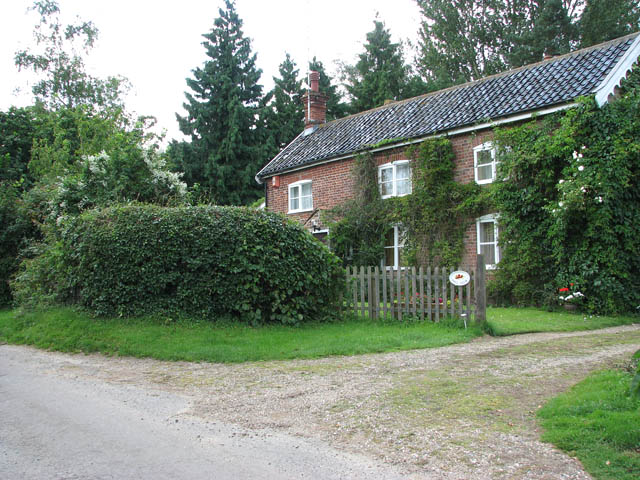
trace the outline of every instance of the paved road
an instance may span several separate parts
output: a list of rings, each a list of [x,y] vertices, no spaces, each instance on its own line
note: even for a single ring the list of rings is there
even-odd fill
[[[363,456],[349,454],[332,449],[320,441],[303,439],[276,432],[244,430],[233,425],[208,422],[184,414],[189,408],[188,400],[180,395],[124,384],[110,384],[101,380],[58,375],[52,365],[43,364],[44,357],[28,347],[0,345],[0,478],[7,480],[28,479],[217,479],[371,479],[402,478],[400,474]]]

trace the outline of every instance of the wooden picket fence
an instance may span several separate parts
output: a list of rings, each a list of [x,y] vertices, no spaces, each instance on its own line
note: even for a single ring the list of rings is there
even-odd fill
[[[344,305],[348,311],[371,318],[376,318],[389,316],[401,320],[405,315],[436,322],[446,317],[460,317],[470,320],[485,321],[484,262],[479,254],[482,270],[468,271],[471,280],[466,286],[455,286],[449,282],[449,274],[455,270],[440,267],[388,269],[376,267],[347,267],[347,292]]]

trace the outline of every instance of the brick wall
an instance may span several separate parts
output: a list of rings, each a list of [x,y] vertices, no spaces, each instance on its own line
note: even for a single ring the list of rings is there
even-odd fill
[[[267,203],[269,210],[287,214],[288,210],[288,185],[303,180],[312,180],[313,211],[287,215],[296,219],[310,228],[313,222],[317,223],[318,228],[324,228],[319,217],[319,211],[332,208],[342,203],[353,195],[354,183],[351,173],[353,158],[319,165],[295,172],[279,175],[279,187],[272,186],[272,178],[266,179],[267,185]],[[475,182],[473,148],[491,139],[493,134],[489,131],[482,131],[450,137],[456,158],[456,165],[454,173],[455,180],[464,183]],[[476,226],[475,222],[466,229],[462,266],[474,266],[476,262],[477,247],[476,240]],[[377,165],[408,158],[405,148],[398,148],[373,154]]]

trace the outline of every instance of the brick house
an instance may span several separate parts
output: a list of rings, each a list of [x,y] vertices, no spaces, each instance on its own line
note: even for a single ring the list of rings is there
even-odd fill
[[[640,33],[635,33],[615,40],[472,82],[406,100],[389,103],[371,110],[325,123],[326,97],[318,91],[318,73],[310,72],[310,89],[305,96],[305,130],[256,174],[256,181],[265,184],[265,204],[269,210],[280,212],[301,222],[319,239],[328,235],[328,229],[322,224],[320,212],[338,205],[354,194],[354,182],[351,173],[354,156],[369,150],[376,160],[380,190],[383,198],[411,194],[410,162],[406,153],[409,146],[430,138],[445,136],[450,139],[456,156],[455,179],[460,182],[491,183],[495,178],[495,150],[491,142],[493,127],[529,121],[533,118],[571,108],[580,96],[593,95],[600,106],[615,96],[617,88],[640,56]],[[498,212],[488,212],[466,231],[463,265],[475,265],[477,253],[483,252],[488,268],[494,268],[500,259]],[[390,226],[385,258],[388,266],[399,265],[402,240],[399,228]]]

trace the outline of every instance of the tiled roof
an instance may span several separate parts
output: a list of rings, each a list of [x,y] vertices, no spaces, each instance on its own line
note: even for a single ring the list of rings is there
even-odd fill
[[[385,140],[401,139],[405,140],[418,138],[505,117],[568,103],[581,96],[593,93],[631,45],[639,34],[633,34],[616,40],[465,84],[402,101],[393,103],[321,125],[312,133],[306,136],[301,134],[286,147],[258,173],[257,178],[261,178],[291,169],[351,154],[364,150]]]

